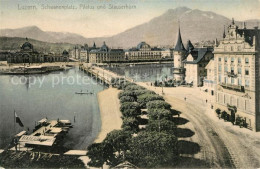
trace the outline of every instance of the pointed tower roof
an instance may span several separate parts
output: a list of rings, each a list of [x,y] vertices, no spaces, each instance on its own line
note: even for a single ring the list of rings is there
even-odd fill
[[[186,51],[187,49],[187,51],[191,51],[195,48],[194,47],[190,40],[188,40],[187,43]]]
[[[93,48],[96,48],[96,45],[94,41]]]
[[[225,24],[224,27],[223,38],[227,37],[226,36],[225,31]]]
[[[178,37],[176,45],[174,50],[177,51],[186,51],[186,49],[185,49],[183,44],[182,41],[180,29],[180,26],[179,28]]]

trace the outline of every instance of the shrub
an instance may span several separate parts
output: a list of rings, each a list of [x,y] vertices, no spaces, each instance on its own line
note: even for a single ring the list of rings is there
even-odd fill
[[[153,100],[155,101],[151,101],[147,103],[147,106],[148,110],[151,109],[170,109],[171,107],[171,105],[164,101],[160,100]]]

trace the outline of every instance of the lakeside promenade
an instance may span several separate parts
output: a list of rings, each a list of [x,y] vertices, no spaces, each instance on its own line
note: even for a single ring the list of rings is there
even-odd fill
[[[98,136],[97,137],[94,142],[97,143],[101,143],[105,138],[107,134],[113,130],[121,129],[122,121],[121,117],[122,115],[120,111],[120,103],[118,97],[120,90],[119,90],[115,88],[109,88],[105,90],[98,93],[98,101],[100,110],[101,122],[101,129]]]

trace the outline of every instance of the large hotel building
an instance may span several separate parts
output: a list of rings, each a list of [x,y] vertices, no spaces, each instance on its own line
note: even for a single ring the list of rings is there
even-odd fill
[[[240,117],[242,119],[246,122],[247,127],[255,131],[260,131],[260,108],[259,110],[260,102],[260,78],[259,74],[260,60],[259,54],[260,48],[260,30],[256,27],[253,29],[247,29],[245,23],[243,28],[239,29],[235,24],[233,19],[232,24],[228,26],[227,34],[224,30],[223,39],[224,40],[220,40],[216,45],[214,49],[214,59],[215,75],[216,89],[215,87],[216,96],[215,94],[216,99],[215,108],[227,112],[227,117],[229,121],[234,122],[236,118]]]

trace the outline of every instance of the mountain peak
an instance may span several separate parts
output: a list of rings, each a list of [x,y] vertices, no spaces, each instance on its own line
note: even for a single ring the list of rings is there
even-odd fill
[[[190,11],[192,9],[182,6],[184,7],[179,7],[172,9],[168,9],[166,13],[183,13],[187,11]]]

